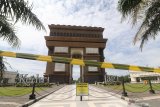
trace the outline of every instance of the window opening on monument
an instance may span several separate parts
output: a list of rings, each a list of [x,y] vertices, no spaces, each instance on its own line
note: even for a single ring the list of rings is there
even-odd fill
[[[99,53],[99,49],[97,48],[86,48],[86,54],[98,54]]]
[[[69,50],[68,47],[54,47],[54,53],[68,53]]]
[[[80,76],[81,78],[80,73],[80,66],[78,65],[73,65],[72,70],[72,75],[73,81],[75,81],[79,82],[80,80]]]
[[[63,63],[55,63],[55,67],[54,71],[57,72],[65,72],[65,64]]]

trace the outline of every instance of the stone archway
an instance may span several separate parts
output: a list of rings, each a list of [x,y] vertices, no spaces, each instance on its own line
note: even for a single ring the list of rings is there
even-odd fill
[[[53,25],[49,25],[50,31],[50,36],[45,36],[46,44],[48,48],[48,55],[52,55],[61,57],[74,58],[78,58],[86,60],[90,60],[94,61],[103,62],[104,60],[104,56],[103,51],[106,45],[107,39],[103,39],[103,31],[104,29],[100,27],[73,26],[67,25],[69,26],[63,25],[55,25],[51,24]],[[57,63],[49,63],[48,61],[46,68],[46,73],[45,71],[44,77],[48,78],[49,82],[69,83],[71,83],[72,75],[72,66],[68,63],[69,64]],[[95,67],[85,66],[84,67],[80,67],[81,71],[81,81],[84,82],[93,83],[96,81],[102,82],[104,79],[105,69]]]

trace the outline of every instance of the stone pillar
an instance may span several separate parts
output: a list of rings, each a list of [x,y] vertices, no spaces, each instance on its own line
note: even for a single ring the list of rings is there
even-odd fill
[[[50,82],[49,79],[51,77],[48,77],[47,80],[48,84]]]
[[[71,67],[69,77],[69,84],[71,84],[72,80],[72,71],[73,73],[72,69],[72,65]]]
[[[106,83],[106,74],[105,72],[104,79],[105,81],[104,82]]]
[[[160,83],[160,77],[157,77],[157,82]]]
[[[132,83],[136,83],[137,81],[136,82],[136,77],[130,76],[131,77],[131,81]]]
[[[82,81],[83,83],[84,81],[84,71],[82,66],[80,66],[80,74],[81,72],[80,77]]]
[[[141,76],[140,78],[140,82],[142,82]]]

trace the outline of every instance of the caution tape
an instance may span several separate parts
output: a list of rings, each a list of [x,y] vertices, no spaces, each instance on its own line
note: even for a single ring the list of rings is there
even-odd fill
[[[160,73],[160,68],[156,68],[146,67],[131,65],[123,64],[110,63],[106,62],[98,62],[87,60],[75,59],[62,57],[50,56],[39,55],[33,54],[22,53],[18,53],[6,51],[1,51],[0,49],[0,56],[4,56],[9,57],[19,58],[33,60],[43,61],[52,62],[66,63],[75,65],[88,66],[93,66],[102,68],[106,68],[117,69],[126,70],[139,71],[154,72]]]

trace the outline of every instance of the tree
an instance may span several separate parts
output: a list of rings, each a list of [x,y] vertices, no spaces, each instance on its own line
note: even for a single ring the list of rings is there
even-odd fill
[[[138,42],[136,41],[141,41],[141,43],[140,48],[142,49],[145,42],[150,38],[156,39],[155,38],[158,33],[160,29],[160,1],[158,0],[119,0],[118,5],[118,9],[121,13],[122,14],[122,18],[124,18],[124,19],[128,16],[130,16],[132,20],[134,26],[137,22],[137,20],[141,20],[142,21],[141,25],[138,30],[134,38],[134,43]]]
[[[23,24],[32,25],[38,29],[39,30],[45,30],[45,28],[42,23],[32,11],[32,4],[30,7],[28,1],[20,0],[0,0],[0,38],[4,38],[2,39],[5,40],[13,47],[19,47],[20,43],[20,41],[15,32],[15,28],[14,25],[19,21],[21,21]],[[5,64],[3,62],[3,57],[0,57],[0,66]],[[1,77],[3,77],[3,74],[4,68],[2,68],[0,74],[1,72]]]
[[[44,31],[45,29],[45,28],[41,22],[33,12],[32,14],[32,6],[29,6],[28,0],[27,2],[23,0],[0,0],[0,37],[7,41],[11,46],[15,47],[19,46],[20,42],[20,41],[17,36],[15,32],[14,24],[20,21],[24,24],[27,24],[32,25],[38,29],[39,30],[43,29]]]
[[[3,77],[3,72],[7,69],[4,63],[3,58],[4,57],[0,57],[0,79],[4,78]]]

